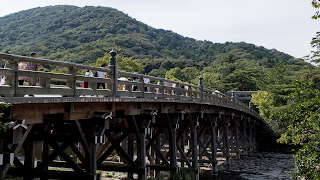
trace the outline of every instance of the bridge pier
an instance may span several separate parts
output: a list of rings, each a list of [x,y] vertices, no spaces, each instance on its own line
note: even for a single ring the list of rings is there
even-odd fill
[[[229,133],[229,129],[231,116],[229,115],[224,115],[224,123],[223,121],[224,125],[224,141],[225,152],[226,160],[226,165],[228,170],[231,171],[231,159],[230,150]]]
[[[236,159],[240,159],[240,149],[239,130],[240,123],[239,122],[239,117],[235,117],[234,119],[235,123],[235,136],[236,150],[235,148],[236,154]]]
[[[242,118],[243,132],[242,137],[242,141],[243,155],[246,155],[244,156],[248,155],[248,151],[247,153],[248,148],[247,133],[246,131],[247,127],[247,123],[245,118]]]
[[[210,118],[211,124],[210,122],[211,134],[211,143],[212,161],[212,173],[214,176],[218,176],[218,170],[217,149],[217,143],[216,130],[218,118],[219,114],[215,113],[211,115],[210,114]]]

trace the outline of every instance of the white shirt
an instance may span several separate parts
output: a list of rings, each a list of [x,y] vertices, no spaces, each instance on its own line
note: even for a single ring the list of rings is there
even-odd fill
[[[93,73],[90,71],[89,71],[85,73],[85,76],[89,77],[93,77]]]
[[[148,78],[144,78],[144,83],[150,83],[150,79]]]
[[[105,78],[106,74],[106,72],[103,72],[97,71],[97,77],[104,78]]]

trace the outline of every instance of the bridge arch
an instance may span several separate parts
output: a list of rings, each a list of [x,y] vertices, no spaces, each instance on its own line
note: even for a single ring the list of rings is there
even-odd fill
[[[10,64],[8,68],[1,68],[0,73],[5,75],[7,80],[5,85],[0,86],[0,94],[4,96],[3,101],[13,104],[6,118],[15,122],[14,126],[1,138],[0,154],[2,158],[0,162],[0,178],[7,174],[14,174],[25,177],[56,178],[77,177],[81,179],[99,179],[96,170],[127,172],[129,178],[133,178],[133,174],[137,174],[139,179],[146,179],[151,170],[158,177],[163,170],[169,172],[172,179],[182,171],[190,171],[198,180],[201,166],[211,166],[213,175],[218,175],[218,156],[223,156],[227,169],[231,169],[231,158],[239,158],[257,148],[257,128],[266,125],[262,118],[253,110],[241,102],[221,93],[200,86],[196,86],[145,75],[119,71],[114,63],[106,69],[71,63],[6,54],[0,54],[0,59],[6,59]],[[69,72],[65,74],[21,70],[17,69],[19,62],[30,62],[65,67],[69,68]],[[18,76],[39,77],[39,86],[20,86],[17,82]],[[76,72],[83,69],[106,72],[109,78],[86,77]],[[37,162],[35,167],[35,150],[36,144],[42,144],[41,155]],[[69,167],[72,171],[59,171],[49,170],[48,166],[55,167]],[[25,159],[23,164],[17,156],[20,149],[24,150]],[[139,78],[139,82],[120,80],[118,75],[129,78]],[[145,84],[142,78],[148,78],[152,81],[159,81],[159,84]],[[107,83],[107,89],[97,89],[97,83]],[[116,163],[109,160],[115,153],[121,162]],[[88,81],[89,88],[83,88],[79,86],[82,81]],[[176,83],[176,87],[165,86],[165,82]],[[178,88],[181,84],[190,86],[188,90]],[[64,82],[64,85],[55,85],[57,82]],[[10,162],[14,164],[16,168],[10,167]],[[133,90],[133,86],[137,86],[137,91]],[[33,97],[26,96],[33,93]],[[60,156],[63,160],[57,161]],[[149,88],[148,92],[143,90]]]

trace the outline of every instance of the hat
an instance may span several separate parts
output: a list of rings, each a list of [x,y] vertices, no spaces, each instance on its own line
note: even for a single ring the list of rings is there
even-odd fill
[[[30,56],[38,54],[36,52],[32,52],[31,51]]]

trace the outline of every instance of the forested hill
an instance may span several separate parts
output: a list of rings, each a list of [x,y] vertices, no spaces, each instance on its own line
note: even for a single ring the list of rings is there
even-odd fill
[[[148,68],[160,68],[158,61],[164,59],[185,61],[190,66],[194,63],[202,65],[206,65],[213,62],[222,60],[225,56],[231,53],[238,59],[247,59],[257,61],[264,65],[272,67],[277,59],[290,64],[295,63],[292,56],[286,54],[273,49],[269,50],[263,47],[245,43],[214,43],[207,41],[200,41],[182,36],[174,32],[161,29],[156,29],[134,19],[116,9],[104,7],[84,7],[82,8],[74,6],[47,6],[49,7],[37,8],[23,11],[6,16],[0,18],[0,51],[19,54],[26,54],[31,51],[36,51],[42,57],[59,60],[64,60],[86,64],[94,62],[99,57],[103,57],[105,52],[113,48],[118,51],[120,56],[127,57],[131,57],[140,61],[146,63],[151,59],[157,59]]]

